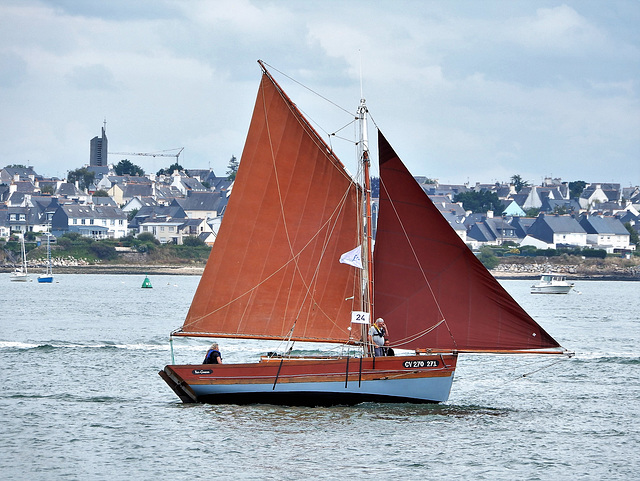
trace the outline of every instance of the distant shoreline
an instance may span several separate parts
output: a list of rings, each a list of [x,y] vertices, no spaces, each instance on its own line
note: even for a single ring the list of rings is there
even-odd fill
[[[595,281],[599,280],[608,281],[640,281],[640,277],[636,276],[627,276],[614,273],[609,274],[578,275],[567,275],[567,280],[574,281]],[[539,280],[541,275],[523,274],[517,274],[491,271],[491,273],[496,279],[503,280]]]
[[[204,270],[204,264],[194,265],[139,265],[121,264],[115,265],[99,264],[94,265],[54,266],[54,274],[91,274],[114,275],[186,275],[201,276]],[[580,272],[572,273],[565,273],[568,279],[578,281],[600,280],[621,281],[640,281],[640,275],[625,275],[612,269],[591,273]],[[540,278],[541,272],[511,272],[503,270],[490,270],[491,274],[498,280],[536,280]],[[37,275],[41,272],[42,268],[38,267],[29,268],[30,274]],[[13,271],[13,267],[1,266],[0,272],[9,273]]]
[[[101,265],[53,266],[54,276],[57,274],[93,274],[116,275],[196,275],[200,276],[204,270],[204,265],[198,266],[172,265],[129,265],[125,264],[119,265],[110,265],[105,264]],[[41,274],[42,268],[36,267],[29,267],[29,273],[35,275]],[[1,267],[0,272],[8,273],[13,271],[13,268],[7,267]]]

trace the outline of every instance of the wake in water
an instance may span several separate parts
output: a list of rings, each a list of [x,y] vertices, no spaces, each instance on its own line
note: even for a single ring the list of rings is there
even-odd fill
[[[57,349],[120,349],[144,351],[169,351],[169,345],[144,344],[140,343],[134,344],[117,344],[109,341],[99,342],[88,342],[84,343],[68,342],[56,340],[37,343],[8,341],[0,341],[0,352],[11,352],[29,350],[34,350],[49,351]]]

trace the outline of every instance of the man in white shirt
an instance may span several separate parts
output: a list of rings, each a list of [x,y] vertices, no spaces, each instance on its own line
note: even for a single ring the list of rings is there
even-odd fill
[[[370,341],[374,346],[374,356],[383,356],[384,354],[383,348],[385,341],[385,335],[387,335],[386,327],[383,319],[379,317],[371,327],[370,326],[369,333]]]

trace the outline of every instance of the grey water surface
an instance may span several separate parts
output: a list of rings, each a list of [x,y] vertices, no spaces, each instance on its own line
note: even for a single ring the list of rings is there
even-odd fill
[[[171,361],[168,333],[182,324],[198,282],[198,276],[151,276],[153,289],[141,289],[144,275],[55,275],[55,284],[15,283],[5,274],[0,276],[0,363],[3,375],[0,396],[0,471],[2,479],[32,480],[229,479],[252,480],[354,479],[543,480],[564,478],[623,480],[640,479],[640,282],[582,281],[570,295],[530,295],[531,281],[502,281],[503,285],[546,330],[577,356],[569,360],[548,356],[461,356],[449,401],[440,405],[404,405],[364,404],[353,407],[307,408],[254,405],[183,405],[156,372]],[[219,339],[225,362],[250,361],[279,344]],[[176,363],[200,362],[207,348],[208,340],[175,340]]]

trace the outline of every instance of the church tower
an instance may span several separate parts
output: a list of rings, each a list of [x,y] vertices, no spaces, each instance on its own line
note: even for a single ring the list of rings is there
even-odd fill
[[[104,124],[102,128],[102,136],[100,137],[97,136],[90,140],[90,166],[97,166],[106,167],[108,164],[107,152],[108,152],[107,146],[108,142],[106,135],[106,118]]]

